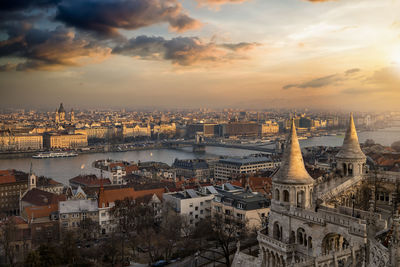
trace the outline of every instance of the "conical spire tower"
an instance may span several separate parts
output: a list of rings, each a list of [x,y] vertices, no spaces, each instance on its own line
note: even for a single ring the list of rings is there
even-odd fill
[[[346,159],[366,159],[365,155],[362,151],[359,143],[357,133],[354,122],[353,116],[352,112],[350,115],[350,119],[347,131],[344,140],[343,144],[339,152],[336,156],[337,158]]]
[[[362,151],[360,147],[352,113],[351,112],[348,128],[344,140],[343,144],[340,150],[336,156],[336,164],[337,168],[344,177],[348,176],[352,177],[362,175],[365,173],[366,166],[366,156]]]
[[[300,147],[296,131],[294,120],[292,120],[291,129],[286,143],[286,147],[284,151],[282,160],[281,165],[279,170],[273,178],[273,182],[283,184],[312,184],[313,180],[305,168],[305,167]]]

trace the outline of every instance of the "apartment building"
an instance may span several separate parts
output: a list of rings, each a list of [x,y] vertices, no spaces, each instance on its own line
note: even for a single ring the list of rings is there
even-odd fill
[[[269,157],[262,155],[252,155],[254,156],[240,157],[242,158],[236,157],[221,159],[215,164],[214,169],[214,178],[218,180],[228,180],[236,177],[242,174],[250,174],[255,173],[262,170],[268,169],[272,169],[280,165],[280,162],[275,161]]]

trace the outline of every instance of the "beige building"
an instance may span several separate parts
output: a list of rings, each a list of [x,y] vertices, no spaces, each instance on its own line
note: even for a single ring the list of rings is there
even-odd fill
[[[122,129],[122,134],[124,138],[129,137],[147,136],[151,136],[151,130],[150,125],[145,126],[137,125],[130,127],[124,125]]]
[[[88,145],[87,140],[87,136],[82,134],[64,134],[50,133],[52,134],[48,134],[43,137],[43,144],[45,148],[50,149],[72,148],[86,147]]]
[[[261,124],[261,135],[265,135],[277,133],[279,132],[279,124],[277,122],[269,121],[264,122],[266,123]]]
[[[0,150],[2,151],[6,151],[10,150],[17,151],[40,150],[43,148],[43,138],[41,135],[31,134],[20,134],[16,135],[10,134],[6,134],[8,135],[4,135],[0,136]]]

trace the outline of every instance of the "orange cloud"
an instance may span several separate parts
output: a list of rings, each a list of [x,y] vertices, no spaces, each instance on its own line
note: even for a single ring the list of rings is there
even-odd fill
[[[237,4],[249,1],[250,0],[197,0],[198,4],[202,6],[206,5],[213,6],[218,6],[226,4]]]

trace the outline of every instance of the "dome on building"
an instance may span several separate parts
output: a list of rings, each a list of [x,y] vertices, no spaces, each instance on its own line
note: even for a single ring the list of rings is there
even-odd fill
[[[63,103],[60,103],[60,106],[58,110],[58,113],[65,113],[64,106],[63,108]]]
[[[286,143],[286,147],[284,151],[282,160],[280,168],[273,178],[273,182],[277,183],[288,184],[310,184],[314,181],[305,168],[303,159],[295,127],[294,120],[292,122],[291,130]]]
[[[360,147],[356,130],[354,123],[353,115],[351,113],[350,118],[349,125],[345,136],[343,144],[340,150],[336,156],[336,158],[345,159],[366,159],[365,155],[362,151]]]

